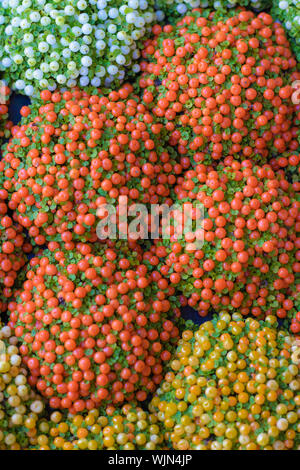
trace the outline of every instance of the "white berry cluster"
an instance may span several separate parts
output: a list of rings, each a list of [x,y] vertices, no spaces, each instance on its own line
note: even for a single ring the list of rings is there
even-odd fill
[[[0,68],[14,89],[29,96],[35,95],[39,89],[49,89],[53,92],[57,87],[90,86],[96,87],[117,84],[123,81],[127,71],[138,72],[140,68],[137,64],[143,39],[150,31],[156,17],[154,10],[154,0],[0,0]]]

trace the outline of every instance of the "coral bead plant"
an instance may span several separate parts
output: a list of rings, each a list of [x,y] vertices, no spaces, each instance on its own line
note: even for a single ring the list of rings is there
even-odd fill
[[[9,87],[7,85],[5,81],[1,80],[0,81],[0,141],[3,141],[1,140],[7,138],[10,136],[10,132],[12,127],[12,122],[8,120],[8,108],[10,100],[11,91]]]
[[[169,203],[170,187],[176,183],[176,175],[181,173],[182,166],[176,161],[176,156],[173,148],[164,144],[163,137],[164,129],[151,114],[132,91],[132,85],[125,85],[118,91],[111,91],[106,97],[100,92],[90,95],[83,91],[76,90],[62,93],[45,91],[41,93],[42,102],[22,109],[23,119],[18,131],[4,149],[3,158],[0,164],[0,184],[8,193],[8,207],[16,213],[18,222],[27,229],[35,244],[42,245],[47,241],[55,239],[69,243],[73,240],[82,241],[88,239],[92,241],[96,239],[97,209],[101,204],[112,203],[117,207],[119,196],[127,196],[129,208],[137,202],[148,204],[164,202]]]
[[[187,14],[195,9],[202,8],[207,8],[211,10],[217,10],[224,9],[225,11],[236,6],[240,5],[246,7],[252,7],[256,10],[263,10],[267,9],[271,5],[269,0],[198,0],[156,0],[156,6],[158,9],[159,17],[164,13],[167,17],[169,21],[171,21],[183,15]]]
[[[294,106],[291,100],[293,76],[295,72],[296,61],[292,54],[284,30],[280,24],[275,22],[269,14],[263,13],[256,16],[252,11],[233,11],[226,14],[196,11],[180,20],[176,26],[167,25],[162,28],[158,25],[153,28],[155,37],[146,42],[143,56],[145,60],[141,65],[144,73],[139,82],[143,93],[143,102],[152,108],[153,112],[169,131],[170,137],[169,141],[177,150],[187,164],[191,161],[209,163],[219,160],[228,155],[238,155],[242,158],[251,158],[263,163],[272,149],[279,153],[287,150],[296,150],[298,146],[296,135],[298,130],[293,126]]]
[[[285,331],[278,329],[275,316],[268,316],[264,322],[249,318],[244,320],[241,315],[236,313],[231,316],[224,312],[220,318],[203,324],[196,332],[187,329],[183,334],[175,356],[170,363],[170,368],[150,406],[150,411],[157,416],[163,427],[163,433],[170,447],[179,450],[282,450],[299,449],[300,444],[299,437],[300,424],[299,409],[299,364],[293,361],[293,338]]]
[[[149,252],[154,256],[146,255],[148,262],[156,266],[163,275],[168,277],[173,285],[178,287],[187,298],[190,306],[198,309],[200,315],[206,315],[210,309],[218,310],[240,308],[243,314],[258,316],[275,312],[280,318],[290,317],[297,302],[296,284],[299,273],[299,241],[296,234],[299,230],[299,206],[293,184],[288,182],[283,172],[275,173],[268,164],[260,167],[246,160],[241,163],[228,156],[215,170],[199,163],[194,170],[188,170],[175,188],[178,203],[183,205],[188,201],[198,201],[204,206],[204,217],[202,225],[203,243],[201,248],[194,244],[196,233],[185,232],[179,239],[174,233],[169,240],[157,240]]]
[[[43,395],[48,398],[51,408],[69,409],[73,413],[94,407],[105,402],[120,404],[125,400],[145,400],[148,393],[153,392],[162,378],[163,365],[170,359],[173,346],[178,338],[179,331],[174,322],[180,315],[173,289],[162,276],[153,269],[150,273],[142,262],[141,248],[121,242],[111,246],[79,243],[74,250],[64,250],[55,242],[50,242],[48,250],[31,259],[26,275],[26,280],[16,299],[15,308],[11,310],[10,320],[16,335],[22,343],[20,349],[24,362],[30,370],[30,382]]]

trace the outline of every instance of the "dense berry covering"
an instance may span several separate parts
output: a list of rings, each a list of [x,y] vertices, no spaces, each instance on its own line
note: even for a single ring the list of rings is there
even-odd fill
[[[290,40],[294,52],[298,60],[300,59],[300,6],[298,0],[272,0],[272,15],[281,22],[286,30]]]
[[[243,320],[240,314],[229,315],[225,312],[220,318],[205,323],[194,333],[187,329],[183,334],[176,355],[170,363],[170,368],[157,394],[152,401],[150,409],[162,423],[165,437],[173,449],[186,450],[194,449],[203,450],[263,450],[277,450],[300,449],[299,433],[300,429],[299,403],[299,357],[292,354],[293,338],[286,332],[279,329],[274,316],[268,316],[264,322],[251,319]]]
[[[134,397],[141,401],[146,399],[147,393],[152,392],[162,379],[163,364],[170,359],[173,346],[180,333],[173,323],[179,315],[173,288],[169,288],[167,281],[155,270],[151,274],[141,262],[141,248],[118,242],[110,248],[97,243],[91,245],[79,243],[73,251],[62,251],[56,242],[51,242],[48,250],[31,260],[23,287],[16,300],[15,310],[11,312],[10,320],[15,327],[15,335],[23,341],[20,349],[24,361],[31,373],[30,382],[41,393],[49,399],[50,406],[78,411],[92,408],[107,400],[113,403],[121,403]]]
[[[97,87],[117,85],[124,80],[126,71],[139,72],[138,60],[143,39],[150,31],[155,18],[152,0],[52,0],[48,2],[44,0],[0,0],[0,70],[5,72],[5,77],[13,88],[29,96],[36,95],[39,90],[48,88],[53,90],[61,86],[71,87],[76,85]]]
[[[160,430],[160,424],[155,416],[143,410],[136,405],[130,405],[128,404],[119,409],[109,406],[105,409],[94,409],[83,415],[77,415],[67,418],[58,412],[54,412],[50,417],[50,421],[43,420],[39,422],[38,431],[36,438],[36,446],[29,446],[38,450],[162,450],[163,437]]]
[[[13,289],[16,284],[18,275],[27,262],[27,255],[31,250],[32,248],[30,243],[26,241],[21,226],[12,219],[7,213],[7,206],[3,201],[0,204],[0,313],[5,311],[7,307],[7,304],[13,293]]]
[[[176,161],[173,148],[163,144],[162,136],[165,131],[132,91],[132,85],[125,85],[118,91],[111,91],[106,98],[101,92],[91,95],[79,90],[61,93],[41,92],[42,105],[36,104],[31,108],[24,107],[21,112],[24,116],[19,129],[4,150],[0,168],[0,185],[7,190],[10,209],[16,212],[19,223],[28,229],[29,234],[37,245],[43,245],[46,240],[62,240],[67,243],[76,240],[96,240],[96,227],[99,220],[96,216],[97,209],[101,204],[114,203],[117,207],[119,196],[127,196],[129,209],[135,202],[150,203],[169,202],[170,186],[176,183],[176,174],[180,174],[182,167]]]
[[[169,141],[178,151],[185,161],[210,162],[221,159],[225,156],[236,154],[243,158],[252,158],[261,162],[267,158],[271,150],[281,153],[286,150],[296,150],[298,146],[297,138],[297,129],[293,125],[292,83],[297,75],[294,71],[296,62],[291,52],[284,30],[279,23],[275,23],[270,15],[262,13],[257,16],[249,11],[231,12],[227,14],[203,12],[193,12],[178,22],[177,26],[154,27],[155,38],[147,41],[143,56],[145,61],[140,65],[145,72],[139,82],[143,93],[143,102],[152,108],[153,112],[169,131],[170,135]]]
[[[198,309],[200,315],[206,315],[211,307],[216,311],[239,308],[244,315],[250,314],[257,316],[274,312],[281,318],[292,316],[297,294],[296,289],[296,276],[299,276],[299,241],[296,234],[299,229],[299,203],[296,199],[295,189],[299,187],[288,182],[283,172],[275,173],[269,165],[259,167],[246,160],[241,163],[228,156],[215,170],[199,163],[194,170],[188,170],[175,189],[178,203],[183,205],[189,201],[201,202],[205,210],[202,228],[204,241],[201,249],[195,243],[196,231],[184,233],[180,239],[175,235],[169,240],[156,241],[150,251],[154,257],[147,257],[153,265],[157,265],[162,275],[168,276],[172,284],[178,287],[187,298],[190,306]]]
[[[42,400],[31,388],[27,380],[27,372],[22,365],[22,359],[17,346],[18,339],[12,335],[11,329],[6,326],[0,325],[0,450],[17,450],[25,448],[29,445],[30,439],[35,435],[38,420],[42,415],[44,408],[44,404]]]

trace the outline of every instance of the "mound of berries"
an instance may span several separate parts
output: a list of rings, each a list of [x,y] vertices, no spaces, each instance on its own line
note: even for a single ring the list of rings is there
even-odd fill
[[[0,67],[12,88],[28,96],[37,95],[39,90],[48,89],[54,90],[63,86],[71,88],[77,85],[83,87],[91,86],[93,87],[119,85],[124,79],[126,72],[137,73],[139,69],[138,61],[143,38],[149,34],[155,18],[153,7],[153,0],[52,0],[48,2],[44,0],[0,0]]]
[[[257,316],[274,312],[281,318],[291,316],[296,300],[296,278],[299,274],[299,241],[296,234],[299,229],[299,205],[292,184],[287,181],[282,173],[275,174],[269,165],[259,167],[247,160],[241,163],[228,156],[215,170],[199,163],[194,170],[187,170],[175,189],[178,204],[182,206],[191,201],[200,202],[204,209],[204,216],[201,228],[203,243],[198,247],[196,230],[184,231],[180,238],[175,231],[168,240],[157,240],[150,250],[153,257],[147,255],[147,261],[158,267],[163,276],[167,276],[173,285],[178,287],[187,298],[190,306],[198,309],[200,315],[205,316],[212,307],[216,312],[225,309],[241,309],[241,313]]]
[[[26,241],[21,226],[12,219],[7,213],[7,206],[3,201],[0,204],[0,312],[4,312],[6,310],[9,300],[13,294],[13,289],[16,285],[18,275],[27,262],[27,255],[31,250],[32,248],[30,243]]]
[[[295,357],[292,352],[293,338],[286,332],[279,329],[274,316],[268,316],[264,322],[249,318],[244,321],[240,313],[231,315],[224,313],[220,318],[204,324],[194,333],[188,329],[184,332],[176,353],[164,380],[150,406],[150,410],[157,416],[163,427],[164,435],[170,446],[177,450],[299,450],[300,443],[299,438],[300,423],[299,414],[299,363],[293,363]]]
[[[155,416],[148,413],[136,405],[130,405],[128,404],[119,409],[109,406],[103,410],[94,409],[83,415],[78,414],[67,419],[59,412],[52,413],[50,417],[50,421],[43,420],[39,423],[35,446],[30,445],[30,449],[45,450],[162,450],[162,446],[163,438],[160,431],[160,424]]]
[[[74,250],[65,251],[55,242],[50,242],[48,250],[31,259],[24,284],[16,299],[16,307],[11,312],[10,320],[15,329],[15,333],[22,343],[20,350],[24,362],[30,370],[30,381],[49,401],[51,407],[67,409],[74,412],[91,409],[107,400],[113,403],[121,403],[125,400],[145,400],[148,393],[153,392],[161,380],[164,363],[170,359],[173,346],[180,332],[173,322],[179,315],[174,290],[157,271],[148,272],[147,268],[141,261],[141,248],[120,241],[110,247],[99,243],[91,244],[79,243]]]
[[[7,326],[0,325],[0,330],[0,450],[19,450],[27,447],[31,439],[37,431],[37,424],[38,420],[42,415],[44,408],[44,404],[42,400],[31,388],[28,382],[26,369],[22,367],[22,359],[17,346],[18,339],[12,333],[11,329]]]
[[[185,161],[210,163],[226,156],[234,154],[243,158],[251,158],[264,163],[271,150],[281,153],[286,150],[297,150],[298,143],[295,137],[297,130],[293,124],[294,105],[291,100],[293,91],[291,77],[296,64],[283,28],[279,23],[275,23],[270,15],[262,13],[257,16],[251,11],[231,11],[226,14],[195,11],[179,21],[176,26],[167,25],[162,28],[158,25],[153,28],[154,38],[146,42],[143,54],[145,61],[140,64],[144,73],[139,83],[143,93],[143,102],[150,107],[169,132],[170,136],[169,143],[174,146]]]
[[[29,235],[37,245],[43,245],[46,240],[61,240],[67,243],[72,240],[83,241],[96,239],[97,210],[102,204],[113,203],[117,208],[119,196],[127,196],[129,208],[137,202],[148,203],[169,202],[170,187],[176,183],[176,174],[181,174],[182,166],[176,162],[173,148],[163,144],[162,135],[165,131],[132,91],[132,85],[125,85],[118,91],[111,91],[107,97],[100,93],[90,95],[83,91],[76,90],[62,93],[45,91],[41,93],[42,105],[36,104],[31,108],[23,107],[22,112],[24,117],[18,130],[4,149],[3,158],[0,164],[0,184],[8,193],[8,207],[17,214],[17,221],[28,230]]]

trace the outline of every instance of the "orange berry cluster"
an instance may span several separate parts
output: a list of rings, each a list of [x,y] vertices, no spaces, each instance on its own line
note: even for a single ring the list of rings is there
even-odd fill
[[[247,159],[240,163],[232,157],[227,157],[214,169],[199,163],[194,170],[187,170],[174,189],[178,202],[183,205],[187,202],[201,203],[204,208],[204,217],[202,225],[203,237],[203,246],[199,249],[195,243],[196,232],[187,232],[178,237],[174,227],[170,240],[157,240],[146,257],[149,263],[157,267],[163,276],[168,276],[172,284],[178,287],[187,298],[189,306],[197,308],[201,316],[205,316],[211,307],[216,311],[227,309],[239,309],[245,315],[251,314],[257,317],[275,311],[280,318],[291,316],[296,305],[297,295],[296,279],[300,271],[299,240],[296,234],[300,229],[299,203],[296,199],[297,183],[289,183],[282,171],[275,174],[269,165],[257,166]]]
[[[118,206],[118,196],[127,196],[129,209],[137,202],[148,204],[165,202],[170,203],[170,186],[176,182],[176,175],[181,173],[182,167],[176,162],[174,149],[163,144],[162,135],[164,131],[163,127],[134,93],[131,85],[124,85],[118,92],[112,91],[105,97],[100,91],[90,95],[83,91],[75,90],[62,93],[41,92],[41,102],[31,108],[23,107],[22,112],[24,117],[19,128],[15,130],[14,137],[5,147],[0,167],[1,199],[9,198],[8,207],[16,212],[18,222],[28,230],[29,235],[38,246],[54,239],[63,241],[68,249],[74,247],[73,241],[96,241],[97,208],[106,203],[112,203]]]
[[[232,11],[227,14],[200,10],[193,12],[178,22],[176,26],[168,25],[162,28],[157,24],[153,29],[155,37],[146,41],[141,67],[144,72],[139,82],[140,86],[143,91],[143,102],[152,108],[153,113],[170,133],[169,143],[176,148],[187,167],[191,161],[209,163],[220,160],[225,156],[236,154],[242,159],[249,158],[263,162],[273,150],[280,153],[286,150],[294,151],[298,148],[297,129],[293,123],[292,84],[300,75],[295,71],[296,61],[292,54],[283,28],[279,23],[275,23],[270,15],[266,13],[255,14],[249,11]]]
[[[122,242],[109,245],[77,243],[75,250],[64,251],[57,242],[51,242],[48,249],[30,260],[23,287],[18,294],[10,316],[11,326],[15,327],[15,335],[22,341],[20,352],[30,372],[29,383],[48,399],[52,408],[63,408],[75,412],[91,409],[105,401],[119,404],[126,400],[132,400],[134,396],[141,401],[145,400],[148,393],[153,392],[163,377],[163,364],[171,358],[172,344],[178,339],[179,331],[173,322],[180,314],[174,295],[174,288],[156,271],[149,272],[142,262],[141,247]]]

